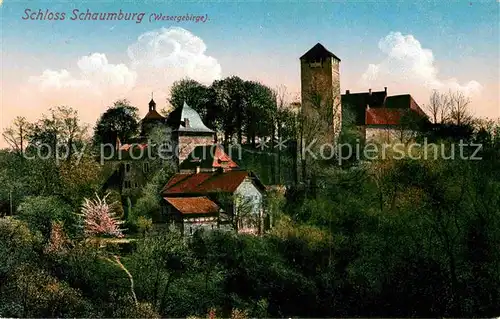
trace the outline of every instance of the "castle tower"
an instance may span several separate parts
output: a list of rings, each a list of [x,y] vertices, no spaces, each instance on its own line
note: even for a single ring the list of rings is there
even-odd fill
[[[149,103],[149,111],[156,111],[156,104],[154,100],[153,101],[153,97]]]
[[[182,106],[177,108],[170,113],[166,121],[167,125],[172,129],[172,136],[176,153],[178,165],[182,163],[194,149],[198,146],[212,145],[214,142],[215,132],[207,127],[203,122],[199,114],[185,103]]]
[[[149,103],[149,108],[148,112],[144,118],[142,119],[140,124],[141,128],[141,136],[145,137],[148,136],[152,129],[156,126],[164,124],[165,120],[165,118],[160,114],[156,111],[156,104],[154,100],[153,101],[153,97]]]
[[[328,135],[334,140],[340,133],[342,119],[341,112],[340,73],[339,67],[340,63],[340,59],[328,50],[322,44],[318,43],[308,51],[300,58],[301,68],[301,90],[302,110],[304,115],[314,117],[321,119],[328,119],[327,124]],[[311,121],[317,121],[315,118]]]

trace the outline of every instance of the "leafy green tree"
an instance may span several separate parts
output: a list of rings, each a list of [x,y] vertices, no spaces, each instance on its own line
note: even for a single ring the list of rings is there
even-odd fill
[[[169,103],[173,105],[176,108],[182,106],[184,102],[197,111],[200,115],[207,126],[212,129],[220,129],[218,118],[219,111],[216,104],[214,103],[215,93],[211,87],[208,87],[192,79],[184,79],[174,82],[170,90],[170,94]]]
[[[258,82],[252,81],[246,81],[244,84],[245,100],[242,106],[245,108],[243,128],[246,134],[247,140],[252,142],[253,146],[256,147],[256,137],[266,137],[274,135],[274,118],[277,112],[276,97],[272,89]]]
[[[39,231],[47,241],[48,240],[52,226],[52,221],[59,221],[63,223],[70,234],[74,235],[79,231],[75,228],[76,222],[76,216],[72,207],[65,203],[55,196],[49,197],[28,197],[19,205],[18,218],[26,222],[32,231]]]
[[[139,298],[147,298],[158,312],[164,316],[170,313],[169,309],[173,306],[169,302],[169,293],[173,283],[177,280],[193,266],[193,262],[188,249],[179,234],[174,232],[170,232],[160,236],[152,237],[148,236],[138,244],[137,250],[131,258],[131,268],[138,283],[137,291]]]
[[[130,104],[130,102],[126,100],[119,100],[113,103],[115,104],[102,114],[99,120],[98,120],[94,129],[94,142],[106,144],[109,143],[115,145],[117,138],[123,143],[128,141],[138,133],[139,126],[138,121],[139,123],[138,109]]]
[[[70,160],[76,148],[81,149],[85,140],[87,127],[80,124],[80,120],[77,111],[70,107],[66,106],[60,106],[50,109],[50,113],[42,116],[44,117],[32,125],[29,136],[29,141],[32,147],[40,147],[44,144],[50,147],[44,155],[49,155],[52,157],[62,156],[64,160]]]

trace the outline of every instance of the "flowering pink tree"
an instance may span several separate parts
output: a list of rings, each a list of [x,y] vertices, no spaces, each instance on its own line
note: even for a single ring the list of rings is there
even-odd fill
[[[114,203],[110,204],[106,203],[106,199],[109,194],[101,199],[96,193],[96,199],[92,200],[86,199],[82,207],[82,213],[84,224],[84,232],[86,236],[105,236],[124,237],[120,226],[123,222],[118,218],[111,208]]]

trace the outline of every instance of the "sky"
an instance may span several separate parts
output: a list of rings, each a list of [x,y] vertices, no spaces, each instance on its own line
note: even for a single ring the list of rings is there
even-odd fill
[[[355,92],[387,89],[389,95],[410,93],[421,107],[427,104],[431,90],[459,90],[470,96],[472,113],[477,117],[500,118],[500,64],[499,1],[318,1],[118,1],[106,0],[84,1],[38,1],[0,0],[0,33],[1,59],[0,122],[2,130],[10,125],[16,116],[24,116],[33,122],[52,107],[62,105],[70,106],[78,110],[81,120],[91,128],[102,113],[118,99],[126,98],[145,115],[152,92],[159,108],[167,107],[168,90],[174,81],[188,77],[209,85],[213,80],[235,75],[247,80],[256,80],[273,88],[285,86],[290,99],[300,97],[300,56],[319,42],[341,59],[341,90]],[[92,15],[103,13],[129,14],[129,20],[92,20]]]

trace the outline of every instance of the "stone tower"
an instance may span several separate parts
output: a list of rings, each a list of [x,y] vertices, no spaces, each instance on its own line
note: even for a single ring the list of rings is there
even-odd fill
[[[334,140],[340,132],[342,119],[341,114],[340,71],[339,69],[340,59],[328,50],[322,44],[318,43],[308,51],[300,58],[301,68],[301,91],[302,111],[305,116],[313,116],[320,119],[327,119],[324,129],[328,130],[329,140]],[[322,110],[317,113],[312,110]],[[314,123],[318,119],[312,119]]]
[[[180,165],[197,146],[214,145],[215,132],[207,127],[203,122],[199,114],[184,102],[182,106],[177,108],[170,113],[166,121],[167,125],[172,129],[172,138],[174,145],[178,165]]]
[[[141,126],[141,136],[146,137],[148,136],[152,129],[156,126],[161,125],[165,123],[165,118],[160,114],[156,111],[156,104],[155,102],[152,98],[148,105],[149,109],[147,114],[146,115],[142,120],[140,124]]]

